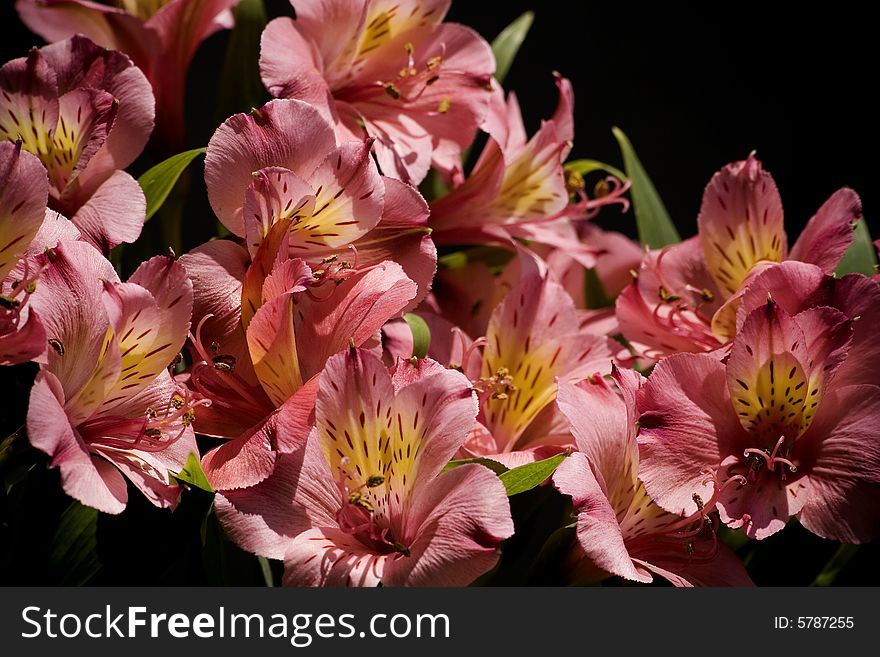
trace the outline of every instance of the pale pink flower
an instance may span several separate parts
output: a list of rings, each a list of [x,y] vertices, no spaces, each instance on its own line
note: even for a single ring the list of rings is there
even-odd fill
[[[183,268],[169,257],[156,257],[142,264],[126,283],[120,283],[111,265],[90,245],[77,241],[61,241],[43,256],[48,262],[30,302],[41,318],[50,349],[31,391],[26,430],[32,445],[50,456],[52,466],[60,468],[62,485],[66,493],[84,504],[108,513],[119,513],[127,506],[126,477],[156,506],[174,506],[179,491],[168,473],[181,470],[189,453],[198,451],[191,426],[197,406],[202,404],[173,382],[168,369],[178,355],[188,330],[192,304],[192,287]]]
[[[417,286],[396,262],[387,261],[359,270],[336,260],[313,267],[300,258],[290,258],[291,216],[274,222],[251,262],[246,249],[230,241],[211,241],[180,259],[194,283],[195,301],[193,320],[196,327],[189,344],[195,361],[187,374],[180,378],[199,396],[212,401],[212,406],[199,414],[196,426],[199,433],[232,439],[205,455],[202,466],[217,489],[241,488],[253,485],[270,474],[278,452],[287,451],[291,446],[271,442],[265,437],[275,421],[274,410],[285,405],[298,407],[306,416],[314,403],[315,380],[329,357],[353,343],[358,346],[377,344],[378,331],[385,322],[401,313],[417,294]]]
[[[698,220],[700,236],[646,255],[635,282],[617,298],[617,315],[625,337],[640,348],[641,354],[655,359],[680,351],[694,352],[711,351],[733,339],[737,304],[749,279],[769,263],[793,260],[815,264],[827,273],[831,273],[853,239],[853,226],[861,214],[860,199],[851,189],[843,188],[832,195],[809,221],[794,247],[789,251],[784,230],[782,204],[775,182],[753,155],[746,160],[732,163],[717,172],[706,188]]]
[[[318,108],[335,126],[340,140],[371,138],[380,167],[385,174],[414,185],[422,181],[432,165],[450,176],[461,175],[461,151],[468,147],[487,112],[495,63],[490,47],[478,34],[464,26],[442,22],[450,4],[449,0],[405,1],[330,0],[318,2],[293,1],[297,20],[284,17],[271,21],[263,33],[260,66],[263,82],[274,97],[302,99]]]
[[[413,305],[426,295],[436,268],[436,252],[427,227],[427,205],[417,191],[395,180],[380,175],[370,153],[371,141],[347,141],[338,145],[332,127],[314,107],[297,100],[275,100],[248,114],[236,114],[218,128],[209,143],[205,166],[205,177],[210,201],[217,216],[232,233],[245,239],[248,252],[253,256],[274,223],[289,219],[288,256],[303,259],[318,269],[324,260],[335,257],[356,267],[368,267],[389,259],[399,263],[420,288]]]
[[[225,492],[217,498],[217,512],[229,536],[245,549],[285,562],[284,584],[306,586],[465,586],[497,563],[499,544],[514,531],[504,487],[493,472],[479,465],[464,465],[447,472],[440,472],[462,444],[478,408],[468,379],[427,359],[412,365],[401,361],[390,374],[378,358],[363,350],[352,349],[332,357],[321,375],[315,414],[316,426],[309,438],[295,453],[282,455],[272,476],[253,489]]]
[[[554,485],[563,493],[571,496],[577,518],[578,549],[568,559],[572,571],[566,576],[581,583],[600,580],[612,574],[643,583],[652,582],[652,572],[679,586],[752,585],[739,558],[717,539],[711,513],[714,500],[700,500],[700,508],[687,517],[663,510],[652,501],[639,478],[639,450],[636,440],[639,413],[635,405],[635,396],[644,379],[633,370],[614,370],[614,377],[622,395],[618,395],[601,376],[595,376],[578,384],[560,383],[557,404],[569,423],[579,451],[566,458],[553,475]]]
[[[583,329],[580,316],[571,299],[559,283],[550,277],[543,262],[530,252],[520,248],[518,261],[519,273],[517,281],[492,313],[485,336],[472,344],[463,356],[466,374],[472,378],[480,400],[479,423],[464,447],[470,455],[493,455],[511,465],[524,460],[532,460],[547,451],[559,451],[571,443],[569,432],[564,428],[553,403],[559,381],[577,382],[599,371],[610,371],[611,353],[608,339]],[[483,353],[476,368],[472,355],[480,346]]]
[[[30,295],[34,290],[40,273],[26,257],[27,251],[36,236],[44,218],[48,189],[45,169],[36,157],[22,150],[21,144],[0,143],[0,365],[10,365],[29,361],[42,355],[46,348],[46,336],[41,322],[28,303]]]
[[[103,49],[80,35],[29,52],[28,57],[11,60],[0,69],[0,138],[22,142],[23,148],[36,155],[47,169],[49,181],[49,206],[72,220],[86,240],[105,252],[122,242],[133,242],[140,234],[144,220],[146,204],[142,190],[136,181],[122,169],[132,163],[146,144],[153,126],[154,104],[149,84],[139,69],[122,53]]]
[[[790,516],[797,516],[803,526],[822,537],[847,542],[869,541],[880,535],[880,511],[876,503],[880,482],[880,386],[865,382],[866,367],[860,363],[848,370],[850,359],[877,358],[876,347],[854,343],[853,326],[860,323],[828,305],[809,305],[792,316],[764,293],[763,302],[747,312],[724,362],[715,354],[678,354],[665,358],[655,369],[639,394],[641,477],[649,494],[662,508],[677,513],[693,513],[695,494],[706,500],[716,495],[722,521],[733,527],[743,527],[749,537],[763,538],[781,530]],[[875,282],[859,276],[866,284],[857,286],[864,299],[845,298],[857,287],[848,282],[827,293],[826,299],[839,295],[847,302],[876,307],[880,300],[880,290]],[[783,272],[809,265],[786,263],[773,267]]]
[[[17,0],[16,8],[23,21],[30,29],[52,43],[81,33],[103,48],[120,51],[128,55],[144,73],[152,86],[158,110],[155,138],[161,151],[170,155],[185,150],[184,106],[187,70],[198,47],[209,35],[232,25],[231,9],[239,0],[123,0],[104,2],[89,0]]]
[[[588,200],[581,190],[570,189],[562,166],[574,139],[573,92],[568,79],[557,76],[556,83],[559,90],[559,103],[553,118],[543,122],[538,132],[528,140],[516,96],[512,92],[505,103],[500,89],[495,92],[484,128],[489,134],[489,140],[468,178],[461,184],[431,203],[430,223],[437,244],[498,244],[509,247],[512,237],[563,248],[585,266],[594,267],[597,249],[579,239],[577,231],[569,218],[587,218],[595,215],[599,206],[620,200],[619,195],[624,189],[619,183],[614,192],[599,200]],[[570,194],[581,197],[575,205],[569,204]]]

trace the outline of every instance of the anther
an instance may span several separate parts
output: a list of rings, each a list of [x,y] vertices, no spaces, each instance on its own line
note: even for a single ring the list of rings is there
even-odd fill
[[[57,352],[59,356],[64,356],[65,349],[61,341],[55,338],[50,338],[47,343]]]

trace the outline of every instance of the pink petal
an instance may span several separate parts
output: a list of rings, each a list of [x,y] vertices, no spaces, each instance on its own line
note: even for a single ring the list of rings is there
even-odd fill
[[[341,503],[339,492],[330,476],[326,462],[316,441],[312,439],[294,453],[279,455],[273,473],[262,482],[254,486],[238,490],[221,491],[215,499],[218,518],[228,536],[243,549],[271,558],[282,559],[296,536],[314,526],[332,527],[336,525],[335,514]]]
[[[715,556],[709,560],[695,560],[685,556],[672,560],[669,553],[644,555],[644,559],[634,556],[633,561],[638,564],[659,575],[677,587],[690,587],[694,586],[711,587],[727,586],[742,587],[753,587],[754,585],[739,557],[727,547],[719,542]]]
[[[322,370],[327,359],[334,354],[346,349],[352,339],[358,347],[375,335],[384,323],[399,314],[416,293],[416,285],[408,279],[399,265],[393,262],[385,262],[364,274],[355,274],[334,289],[329,299],[317,302],[302,297],[299,301],[296,316],[296,347],[303,376],[308,378]]]
[[[73,222],[82,233],[82,238],[105,253],[121,243],[132,243],[139,237],[145,220],[146,202],[141,186],[125,171],[115,171],[76,212],[72,218]]]
[[[167,256],[157,256],[142,264],[125,284],[105,285],[104,305],[114,331],[122,361],[119,379],[106,393],[107,405],[134,395],[152,382],[167,369],[181,349],[188,333],[192,306],[192,285],[183,266]]]
[[[284,167],[302,176],[312,172],[335,146],[333,129],[314,107],[297,100],[276,100],[249,114],[238,114],[230,118],[219,127],[210,140],[205,161],[205,178],[212,207],[222,222],[236,235],[244,236],[242,213],[246,191],[252,180],[252,172],[271,166]]]
[[[880,480],[880,388],[872,385],[856,385],[828,390],[812,427],[801,439],[812,453],[814,461],[806,477],[807,500],[798,517],[806,528],[824,538],[850,543],[868,542],[880,536],[880,516],[877,505]]]
[[[809,221],[789,254],[790,259],[816,264],[827,274],[831,274],[853,240],[854,223],[862,216],[861,200],[852,189],[844,188],[832,195]]]
[[[638,468],[638,451],[635,441],[635,427],[630,425],[632,412],[603,379],[598,377],[576,385],[560,381],[557,397],[557,404],[569,423],[579,451],[584,454],[611,489],[609,495],[619,486],[628,491],[633,488]]]
[[[92,159],[87,170],[80,174],[80,183],[88,189],[89,194],[115,170],[125,168],[135,160],[145,147],[153,128],[155,112],[155,102],[150,84],[142,72],[122,53],[102,48],[80,35],[48,45],[40,51],[56,73],[60,94],[82,85],[108,91],[120,104],[112,128],[105,143]]]
[[[59,242],[54,251],[54,261],[42,274],[35,293],[31,296],[30,305],[39,315],[49,340],[57,340],[62,348],[47,350],[47,369],[59,379],[67,395],[71,397],[86,384],[98,362],[108,325],[105,310],[101,301],[102,281],[117,282],[118,278],[111,264],[93,247],[83,242]]]
[[[65,492],[82,503],[107,513],[118,514],[126,507],[127,491],[125,481],[117,469],[106,460],[90,455],[86,447],[78,438],[68,419],[64,409],[64,394],[60,381],[50,372],[44,371],[39,373],[31,391],[28,413],[28,435],[32,445],[50,456],[52,467],[60,467],[62,486]]]
[[[202,460],[202,467],[212,486],[217,490],[233,490],[252,487],[270,476],[275,466],[276,456],[274,445],[276,426],[276,418],[274,414],[262,424],[255,427],[241,436],[222,444],[207,453]]]
[[[0,311],[0,365],[12,365],[27,362],[31,360],[44,361],[47,347],[47,340],[45,330],[36,313],[32,313],[27,306],[7,311]]]
[[[707,354],[677,354],[660,361],[638,394],[638,407],[641,411],[638,441],[640,457],[639,476],[651,498],[662,508],[673,513],[689,513],[697,511],[692,496],[695,492],[705,500],[711,499],[714,489],[711,481],[707,482],[705,472],[716,470],[728,448],[742,450],[741,444],[747,438],[733,410],[728,393],[724,366],[715,356]]]
[[[286,17],[279,17],[269,22],[261,35],[260,70],[262,81],[272,96],[279,98],[296,98],[314,105],[328,121],[333,121],[332,100],[331,92],[322,74],[321,56],[313,42],[301,34],[297,23]],[[350,19],[357,19],[357,12],[350,11],[343,15]],[[343,41],[335,37],[332,42],[338,45]],[[318,34],[330,34],[323,29]],[[338,33],[334,31],[334,36],[338,37]]]
[[[115,120],[119,105],[110,93],[96,89],[81,87],[60,95],[58,125],[55,131],[54,149],[42,159],[49,173],[50,183],[54,186],[53,193],[63,211],[71,216],[78,207],[77,189],[71,184],[77,180],[79,173],[86,169],[90,161],[104,145]],[[56,139],[60,132],[62,139]]]
[[[829,305],[837,308],[853,320],[853,340],[847,357],[837,374],[839,381],[849,383],[875,383],[877,379],[874,365],[880,358],[880,343],[876,338],[876,327],[880,321],[880,286],[877,281],[858,274],[851,274],[839,279],[826,279],[826,285],[833,282],[833,288]]]
[[[367,267],[392,259],[401,266],[408,277],[418,285],[418,293],[404,308],[405,312],[413,309],[429,292],[437,267],[437,253],[426,222],[429,211],[426,203],[417,190],[394,179],[383,177],[385,189],[384,207],[381,219],[376,226],[349,246],[341,248],[315,251],[314,257],[337,255],[340,259],[351,260],[355,250],[358,267]]]
[[[0,146],[0,281],[3,281],[16,264],[20,254],[24,253],[35,237],[44,219],[46,202],[48,197],[48,185],[45,169],[36,157],[24,151],[18,145],[3,142]]]
[[[303,382],[299,360],[297,339],[294,330],[294,300],[292,294],[288,293],[277,298],[259,308],[249,325],[247,332],[247,340],[255,372],[265,392],[275,406],[279,406],[301,387]]]
[[[577,381],[598,371],[610,369],[611,355],[605,339],[581,332],[573,303],[561,286],[547,276],[544,264],[528,251],[520,250],[520,280],[493,313],[487,332],[488,344],[484,351],[482,375],[489,378],[505,367],[517,390],[509,394],[509,399],[488,399],[484,405],[485,424],[507,451],[515,446],[517,440],[542,409],[554,400],[557,380]]]
[[[589,558],[595,565],[606,572],[639,582],[650,582],[652,578],[639,570],[633,562],[627,550],[616,515],[601,486],[592,472],[587,456],[580,453],[574,453],[562,462],[553,475],[553,484],[562,494],[572,496],[572,503],[577,514],[577,534],[579,542]]]
[[[707,266],[719,287],[727,296],[736,292],[754,264],[762,260],[778,262],[785,258],[787,248],[781,200],[775,183],[758,160],[751,156],[746,160],[732,163],[714,175],[706,189],[698,220],[700,237]]]
[[[12,60],[0,67],[0,88],[3,92],[2,111],[0,115],[0,137],[14,143],[18,138],[22,140],[24,149],[38,156],[46,154],[51,147],[50,133],[55,129],[59,116],[58,86],[55,74],[40,51],[32,50],[27,57]]]
[[[236,362],[235,372],[249,384],[256,385],[257,381],[252,368],[247,344],[241,321],[242,282],[245,276],[249,262],[248,253],[236,243],[226,240],[214,240],[206,243],[179,258],[193,284],[193,310],[192,323],[194,327],[201,325],[202,344],[207,347],[216,342],[220,354],[232,356]],[[201,323],[209,314],[211,317]]]
[[[256,256],[257,251],[264,238],[268,235],[273,224],[282,217],[301,215],[308,216],[314,212],[314,197],[311,185],[288,169],[281,167],[267,167],[253,173],[253,180],[248,187],[245,196],[243,213],[244,219],[246,244],[251,256]]]
[[[115,7],[103,5],[87,0],[17,0],[16,8],[22,20],[31,30],[51,43],[65,39],[77,33],[81,33],[105,48],[126,51],[136,59],[147,51],[144,47],[149,39],[148,33],[144,29],[141,20]]]
[[[718,503],[720,520],[732,528],[742,528],[747,536],[760,540],[768,537],[783,529],[790,516],[796,514],[807,500],[805,495],[794,496],[789,491],[799,484],[793,482],[787,485],[779,479],[778,475],[765,470],[745,486],[735,486],[724,491]]]
[[[340,587],[359,586],[372,587],[382,583],[383,574],[392,555],[381,555],[373,552],[353,536],[334,528],[314,528],[302,533],[292,541],[284,557],[285,569],[283,582],[285,586]]]
[[[318,168],[309,174],[309,182],[316,191],[314,214],[303,222],[292,227],[290,245],[292,255],[297,256],[315,246],[335,248],[345,245],[359,238],[376,226],[382,214],[384,199],[384,186],[370,154],[371,142],[348,142],[330,152]]]
[[[485,467],[476,464],[460,466],[418,487],[407,521],[406,536],[415,540],[410,545],[411,555],[388,561],[382,583],[391,586],[464,586],[492,568],[497,561],[501,542],[513,534],[514,528],[504,487],[495,474]]]

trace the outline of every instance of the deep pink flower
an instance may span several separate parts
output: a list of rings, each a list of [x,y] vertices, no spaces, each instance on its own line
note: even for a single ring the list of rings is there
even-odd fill
[[[659,363],[639,395],[641,476],[647,491],[662,508],[679,513],[694,512],[694,494],[705,500],[717,496],[722,521],[733,527],[743,527],[749,537],[764,538],[781,529],[792,514],[807,528],[820,536],[846,542],[864,542],[880,536],[880,513],[876,502],[880,481],[880,387],[865,383],[845,369],[850,359],[866,355],[854,350],[852,318],[827,305],[811,306],[792,316],[765,295],[763,303],[747,313],[724,363],[715,354],[675,354]],[[868,285],[859,291],[871,298],[862,302],[877,307],[880,295],[877,284],[864,278]]]
[[[617,314],[623,333],[646,357],[659,358],[680,351],[695,352],[710,351],[733,339],[737,304],[748,279],[769,263],[793,260],[815,264],[827,273],[831,273],[853,239],[853,226],[861,214],[860,199],[851,189],[843,188],[832,195],[810,220],[793,248],[789,252],[783,225],[782,203],[775,182],[753,155],[746,160],[732,163],[717,172],[706,188],[698,220],[699,237],[645,255],[636,281],[619,296],[617,303]]]
[[[358,270],[336,260],[312,267],[302,259],[289,257],[290,216],[273,224],[251,262],[247,250],[231,241],[211,241],[180,258],[194,284],[195,300],[193,318],[196,328],[190,342],[195,362],[182,380],[201,397],[212,400],[212,406],[199,414],[196,426],[199,433],[233,439],[204,456],[203,467],[217,489],[239,488],[253,485],[270,475],[277,453],[288,448],[267,440],[275,409],[287,403],[307,412],[314,405],[315,377],[321,372],[328,358],[351,344],[378,346],[378,332],[382,325],[409,305],[418,289],[396,262],[388,261]]]
[[[415,303],[426,295],[436,268],[436,252],[427,227],[427,206],[418,192],[396,180],[380,176],[370,153],[370,141],[348,141],[338,145],[332,127],[314,107],[297,100],[275,100],[248,114],[236,114],[219,127],[209,143],[204,170],[210,201],[218,217],[233,233],[245,239],[249,253],[253,256],[274,222],[290,219],[289,257],[303,259],[318,268],[324,260],[335,257],[357,268],[371,266],[387,260],[396,260],[420,287]]]
[[[0,365],[10,365],[29,361],[43,354],[46,348],[46,336],[41,322],[28,303],[30,295],[34,290],[39,273],[34,266],[25,256],[43,221],[48,193],[48,184],[45,170],[36,157],[22,150],[20,144],[0,143]]]
[[[665,511],[656,505],[639,479],[639,449],[636,441],[638,414],[634,398],[644,379],[633,370],[614,370],[614,377],[621,392],[621,397],[598,375],[576,385],[560,382],[557,404],[569,423],[579,451],[566,458],[553,475],[554,485],[564,494],[571,495],[577,520],[577,536],[580,548],[573,557],[573,571],[568,575],[579,582],[597,581],[614,574],[638,582],[652,582],[652,573],[660,575],[677,586],[752,585],[738,558],[716,538],[710,507],[700,508],[687,517]]]
[[[144,73],[151,83],[158,110],[155,138],[163,151],[170,155],[185,149],[184,120],[184,106],[186,75],[191,60],[201,42],[220,29],[232,27],[232,15],[230,10],[239,0],[121,0],[117,2],[98,2],[90,0],[17,0],[16,8],[23,21],[30,29],[50,42],[60,41],[80,32],[103,48],[125,52]]]
[[[49,176],[49,206],[73,221],[85,239],[105,252],[122,242],[132,242],[139,236],[144,220],[146,206],[142,190],[135,180],[123,170],[140,154],[153,128],[154,104],[148,81],[123,53],[102,49],[84,37],[74,36],[6,63],[0,70],[0,138],[22,142],[24,148],[38,157],[46,168]]]
[[[225,492],[217,498],[217,512],[228,534],[245,549],[273,558],[284,558],[286,585],[332,586],[464,586],[496,564],[499,544],[514,532],[504,486],[492,472],[480,465],[465,465],[441,474],[441,470],[460,447],[475,417],[477,405],[468,379],[427,359],[415,365],[401,362],[390,374],[380,360],[366,351],[352,349],[331,358],[321,376],[316,408],[316,428],[295,453],[281,456],[273,475],[259,486],[243,491]]]
[[[275,97],[300,99],[313,105],[335,125],[340,140],[374,138],[374,150],[384,174],[414,185],[422,181],[432,165],[448,175],[461,175],[461,151],[469,146],[487,111],[495,62],[489,45],[470,28],[442,22],[450,4],[449,0],[430,0],[426,2],[368,2],[364,0],[330,0],[319,2],[293,1],[297,20],[284,17],[271,21],[263,33],[260,66],[264,84]]]
[[[197,407],[201,403],[175,384],[167,369],[178,355],[188,330],[192,304],[192,287],[183,268],[169,257],[156,257],[142,264],[126,283],[120,283],[111,265],[90,245],[77,241],[61,241],[43,257],[49,262],[30,301],[44,325],[49,346],[46,363],[38,374],[31,393],[26,427],[31,444],[50,456],[52,466],[60,468],[63,490],[84,504],[108,513],[121,513],[127,502],[126,476],[156,506],[174,506],[179,488],[171,482],[169,473],[181,470],[190,452],[198,452],[191,424]]]

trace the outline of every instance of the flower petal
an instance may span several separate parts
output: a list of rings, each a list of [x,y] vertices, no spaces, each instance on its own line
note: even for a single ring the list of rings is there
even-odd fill
[[[816,264],[827,274],[831,274],[853,240],[853,231],[855,222],[862,217],[861,200],[852,189],[844,188],[834,193],[820,208],[807,224],[792,249],[789,258],[795,260]]]
[[[410,553],[389,561],[386,566],[382,584],[391,586],[465,586],[492,568],[498,561],[500,543],[513,534],[514,528],[504,487],[496,475],[481,465],[472,464],[458,467],[418,486],[408,518],[406,532]]]
[[[50,456],[52,465],[60,468],[62,485],[65,492],[82,503],[107,513],[118,514],[125,508],[127,500],[127,489],[123,477],[114,466],[102,458],[90,455],[86,447],[78,438],[64,410],[64,393],[60,382],[51,372],[43,371],[38,374],[31,392],[27,419],[28,435],[32,445]]]
[[[220,220],[236,235],[244,236],[245,232],[242,216],[246,190],[253,180],[252,172],[271,166],[284,167],[301,176],[313,172],[335,146],[335,136],[332,128],[314,107],[297,100],[275,100],[248,114],[238,114],[228,119],[219,127],[210,140],[205,161],[205,178],[212,207]]]
[[[822,537],[847,543],[859,543],[873,540],[880,536],[880,514],[877,503],[880,486],[880,388],[872,385],[855,385],[829,389],[810,431],[801,438],[812,453],[814,461],[807,475],[807,500],[798,517],[806,528]]]
[[[737,291],[753,266],[763,260],[778,262],[784,259],[786,254],[786,236],[784,231],[782,204],[775,182],[753,155],[746,160],[732,163],[714,175],[705,191],[698,221],[700,238],[706,263],[713,277],[725,295],[732,295]]]
[[[637,395],[640,427],[638,439],[640,458],[639,476],[651,498],[662,508],[675,514],[697,512],[693,497],[695,492],[704,500],[712,499],[714,487],[706,478],[706,472],[715,471],[724,456],[730,453],[741,452],[748,437],[738,421],[730,401],[724,365],[712,354],[676,354],[665,359],[658,364]]]

